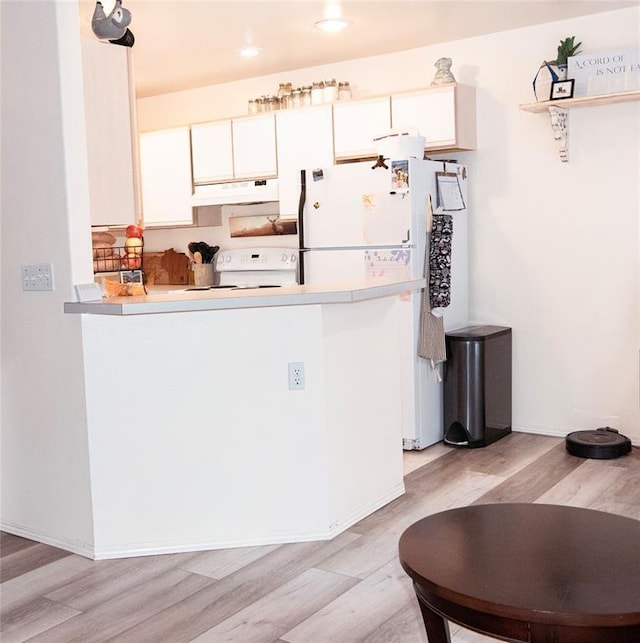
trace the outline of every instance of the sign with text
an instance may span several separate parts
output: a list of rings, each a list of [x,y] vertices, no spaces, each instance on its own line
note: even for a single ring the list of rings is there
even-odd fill
[[[640,50],[628,49],[580,55],[568,58],[568,72],[567,77],[575,79],[574,92],[573,96],[578,97],[630,91],[640,89]]]

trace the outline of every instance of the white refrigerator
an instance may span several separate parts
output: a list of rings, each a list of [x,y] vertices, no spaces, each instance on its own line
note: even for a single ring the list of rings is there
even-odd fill
[[[374,162],[350,163],[302,171],[298,226],[299,240],[299,280],[301,284],[328,284],[354,278],[423,277],[427,234],[427,202],[430,194],[433,212],[452,215],[450,303],[447,307],[433,310],[443,316],[445,331],[468,324],[468,267],[467,176],[465,167],[454,163],[410,159],[403,162],[385,162],[386,166],[373,168]],[[430,362],[418,356],[421,292],[399,296],[402,321],[400,335],[403,362],[402,393],[403,398],[402,419],[403,448],[407,450],[421,449],[443,440],[443,391],[438,370],[434,370]],[[452,182],[457,188],[453,198],[445,192],[451,188]]]

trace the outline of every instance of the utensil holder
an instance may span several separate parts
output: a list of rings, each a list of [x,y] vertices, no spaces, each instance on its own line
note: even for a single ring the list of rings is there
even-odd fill
[[[205,263],[201,264],[193,264],[194,274],[194,286],[209,286],[214,284],[214,265],[211,263]]]

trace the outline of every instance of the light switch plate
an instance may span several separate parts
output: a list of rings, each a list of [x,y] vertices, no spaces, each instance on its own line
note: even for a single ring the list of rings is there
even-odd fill
[[[53,272],[53,267],[51,263],[41,263],[37,264],[21,265],[21,271],[22,291],[54,291]]]

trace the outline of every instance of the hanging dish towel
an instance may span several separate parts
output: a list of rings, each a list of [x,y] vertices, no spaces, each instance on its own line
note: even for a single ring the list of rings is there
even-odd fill
[[[449,305],[451,298],[451,273],[452,253],[453,215],[443,214],[432,215],[433,223],[430,238],[429,274],[428,281],[431,308],[441,308]]]
[[[443,318],[433,314],[431,305],[430,266],[432,228],[435,223],[435,216],[432,211],[430,195],[427,200],[427,235],[425,249],[424,274],[427,285],[422,291],[421,300],[420,320],[418,344],[418,356],[431,361],[432,368],[436,368],[437,364],[446,361],[446,351]],[[439,373],[436,374],[440,380]]]

